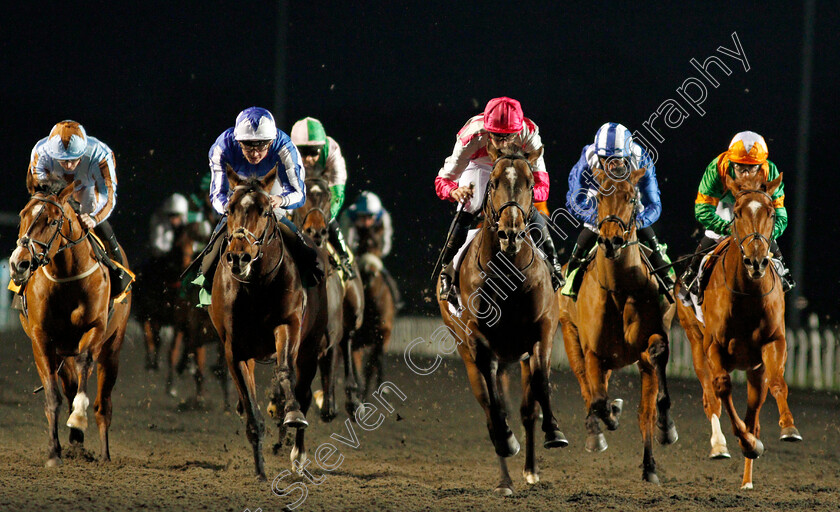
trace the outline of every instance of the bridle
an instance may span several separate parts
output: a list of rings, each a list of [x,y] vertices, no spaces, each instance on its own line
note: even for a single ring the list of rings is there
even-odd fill
[[[756,231],[748,234],[742,238],[738,234],[734,218],[730,223],[733,239],[737,241],[742,260],[746,259],[746,255],[743,247],[744,243],[750,242],[757,239],[767,244],[768,252],[771,244],[768,237]],[[775,291],[776,281],[774,278],[770,290],[760,295],[755,295],[739,291],[732,288],[726,280],[726,276],[725,257],[721,261],[723,267],[724,275],[724,282],[728,291],[734,294],[746,296],[760,297],[764,297]],[[734,198],[736,203],[742,196],[753,193],[763,194],[772,204],[773,200],[771,196],[762,190],[754,189],[746,189],[738,192]],[[775,208],[770,218],[775,221]],[[738,219],[739,215],[733,215]]]
[[[249,263],[253,263],[261,259],[264,255],[263,248],[279,237],[278,236],[280,232],[277,219],[274,214],[273,209],[269,206],[261,216],[268,218],[269,226],[267,226],[259,237],[243,226],[237,227],[225,237],[225,243],[229,246],[231,241],[236,240],[243,240],[247,243],[249,248],[255,246],[257,249],[257,253]],[[243,196],[252,193],[258,193],[269,197],[268,192],[243,185],[234,188],[234,192],[238,190],[248,190]],[[272,273],[279,267],[283,260],[285,255],[285,244],[281,244],[282,250],[280,257],[275,265],[268,274]],[[231,276],[236,280],[243,283],[250,282],[239,278],[231,271]],[[226,262],[226,258],[222,258],[222,262]]]
[[[631,209],[630,219],[626,222],[620,217],[616,215],[609,215],[599,220],[597,227],[599,236],[602,234],[600,232],[603,225],[609,222],[617,223],[622,230],[622,236],[624,243],[616,249],[621,249],[631,244],[629,241],[631,236],[631,232],[636,223],[637,213],[637,205],[638,201],[634,186],[634,193],[629,202]]]
[[[66,243],[57,250],[56,254],[62,251],[80,243],[87,237],[87,231],[77,239],[73,240],[62,233],[63,224],[67,218],[61,205],[56,201],[46,197],[33,196],[31,200],[35,200],[55,206],[61,214],[61,218],[50,222],[57,227],[47,242],[44,242],[31,238],[30,234],[39,219],[47,209],[43,207],[32,222],[24,235],[16,241],[16,245],[26,249],[32,257],[34,264],[31,269],[33,273],[37,268],[48,265],[51,260],[49,254],[56,239],[60,236]],[[36,246],[42,248],[41,252],[36,251]]]

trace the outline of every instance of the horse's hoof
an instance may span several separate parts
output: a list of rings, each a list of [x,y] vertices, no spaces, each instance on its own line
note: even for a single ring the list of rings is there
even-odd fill
[[[752,482],[747,482],[742,485],[740,489],[743,490],[751,490],[753,489],[753,485]]]
[[[286,427],[301,429],[305,429],[308,425],[308,423],[303,414],[299,411],[291,411],[286,414],[283,424]]]
[[[503,457],[510,457],[514,456],[518,454],[520,450],[520,446],[514,434],[510,433],[504,441],[500,443],[496,443],[496,452],[498,456]]]
[[[599,434],[591,435],[593,434],[588,435],[585,444],[585,448],[587,452],[594,453],[599,453],[605,451],[608,447],[605,437],[603,433],[597,433]]]
[[[753,450],[742,450],[745,457],[751,459],[756,459],[760,457],[764,453],[765,449],[762,442],[756,438],[755,441],[755,446]]]
[[[730,453],[726,445],[719,445],[712,448],[709,458],[714,460],[721,459],[727,459],[731,458]]]
[[[331,422],[332,421],[336,418],[336,414],[335,411],[327,410],[321,410],[321,412],[320,417],[322,422],[327,423]]]
[[[780,440],[787,442],[801,442],[803,439],[798,430],[794,425],[790,427],[786,427],[781,430]]]
[[[260,482],[264,482],[267,481],[267,478],[265,474],[263,473],[264,474],[257,473],[255,476],[256,480]]]
[[[674,423],[672,421],[669,426],[657,429],[657,442],[661,445],[670,445],[674,443],[678,440],[678,433]]]
[[[278,408],[274,402],[270,401],[267,406],[266,411],[269,416],[270,417],[274,419],[279,419],[279,415]]]
[[[69,417],[66,426],[71,428],[80,430],[85,432],[87,425],[87,418],[85,415],[73,413]]]
[[[615,398],[617,399],[612,400],[610,404],[610,409],[613,416],[615,416],[616,422],[621,415],[623,408],[623,400],[619,398]]]
[[[657,485],[661,485],[660,481],[657,475],[654,471],[645,471],[643,474],[643,480],[650,483]]]
[[[496,496],[503,497],[508,497],[514,494],[514,490],[512,484],[508,482],[509,483],[501,482],[493,491]]]
[[[82,446],[84,442],[84,431],[74,428],[70,428],[69,439],[71,446]]]
[[[48,460],[45,464],[45,467],[50,468],[56,467],[60,467],[63,463],[60,457],[54,457],[49,459]]]
[[[529,485],[533,485],[538,483],[540,479],[538,473],[530,471],[523,470],[523,475],[526,481]]]
[[[313,399],[318,408],[321,409],[323,408],[324,400],[324,392],[321,390],[316,390],[313,394]]]
[[[562,432],[558,430],[553,430],[555,431],[545,433],[544,448],[548,449],[553,448],[562,448],[568,446],[569,443]]]

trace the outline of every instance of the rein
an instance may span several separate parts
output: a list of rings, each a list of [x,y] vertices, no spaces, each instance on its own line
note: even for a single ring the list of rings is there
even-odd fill
[[[266,228],[259,237],[243,226],[238,227],[225,237],[225,242],[229,245],[232,240],[244,239],[249,247],[257,246],[257,255],[251,260],[251,264],[259,260],[264,257],[263,247],[268,245],[278,238],[279,230],[278,222],[273,211],[270,207],[263,216],[269,218],[270,228]],[[282,263],[286,253],[285,244],[281,243],[281,253],[276,264],[266,275],[272,274]],[[241,279],[231,272],[231,277],[238,282],[248,285],[251,281]],[[269,196],[265,191],[251,189],[251,193],[256,192],[264,195]],[[245,186],[236,186],[234,190],[250,188]],[[224,257],[221,262],[225,262],[229,266]]]
[[[743,259],[747,257],[744,251],[743,244],[755,240],[763,241],[767,246],[769,252],[770,242],[768,237],[758,232],[753,232],[746,235],[742,238],[738,235],[736,225],[734,219],[730,222],[733,237],[738,243],[738,247]],[[721,260],[724,273],[724,283],[728,291],[736,295],[760,298],[767,296],[775,290],[777,280],[773,277],[773,282],[770,290],[760,295],[756,295],[735,290],[729,283],[726,278],[725,256]],[[740,190],[735,196],[736,201],[745,195],[754,193],[761,194],[767,198],[772,205],[773,198],[764,191],[756,189]],[[775,208],[770,218],[775,219]],[[771,274],[775,273],[775,267]]]
[[[50,264],[51,260],[49,254],[56,239],[60,236],[66,243],[60,246],[56,252],[57,254],[78,244],[85,240],[88,236],[87,232],[83,230],[83,235],[74,240],[63,234],[62,230],[64,223],[67,218],[64,212],[62,205],[48,197],[43,197],[33,196],[32,199],[55,206],[61,214],[60,219],[54,221],[56,228],[49,240],[45,242],[31,238],[30,234],[39,219],[47,209],[43,208],[36,216],[26,233],[16,241],[16,245],[27,249],[30,253],[34,261],[34,266],[30,271],[35,272],[39,267],[45,267]],[[44,272],[49,279],[55,282],[66,282],[81,279],[93,273],[95,266],[84,273],[65,280],[57,281]],[[42,248],[42,252],[37,252],[36,246]]]

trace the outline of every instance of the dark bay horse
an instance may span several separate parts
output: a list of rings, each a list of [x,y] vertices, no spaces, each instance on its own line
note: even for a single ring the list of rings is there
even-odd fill
[[[335,418],[335,388],[338,376],[338,363],[342,354],[344,361],[344,380],[347,412],[353,419],[356,408],[361,404],[358,389],[357,377],[351,362],[350,354],[352,337],[361,324],[364,305],[364,299],[361,280],[358,276],[351,280],[344,282],[335,265],[330,265],[327,278],[329,317],[326,336],[322,343],[319,358],[319,366],[322,384],[322,391],[315,394],[315,399],[321,411],[322,420],[328,422]],[[307,194],[305,204],[293,211],[292,219],[303,232],[312,239],[319,251],[323,251],[325,257],[329,259],[328,235],[331,195],[327,181],[321,178],[307,178],[305,182]]]
[[[49,447],[47,468],[61,465],[62,450],[58,437],[58,415],[62,399],[58,379],[71,406],[68,422],[71,446],[82,447],[87,423],[87,383],[96,362],[97,376],[97,393],[94,410],[100,436],[102,461],[110,461],[109,435],[112,413],[111,393],[117,377],[119,358],[131,305],[131,292],[120,302],[113,304],[113,311],[109,317],[110,279],[106,267],[95,259],[91,242],[70,202],[75,184],[60,180],[40,186],[21,212],[17,246],[10,259],[10,274],[17,284],[25,283],[24,297],[28,308],[20,317],[22,326],[32,342],[35,362],[45,393],[45,411],[49,425]]]
[[[730,458],[720,426],[721,402],[725,406],[745,459],[742,489],[752,489],[752,460],[763,454],[765,448],[760,440],[759,413],[769,390],[776,400],[780,415],[781,441],[802,441],[787,402],[788,388],[784,376],[786,358],[785,305],[780,279],[770,263],[769,240],[774,226],[775,216],[772,195],[781,182],[783,176],[767,183],[762,177],[734,180],[726,174],[725,186],[735,197],[731,242],[713,268],[704,292],[702,308],[705,325],[700,324],[692,309],[677,301],[679,317],[691,343],[694,367],[703,389],[703,407],[712,427],[710,458]],[[733,404],[730,372],[735,369],[746,370],[748,390],[746,415],[743,421],[738,415]]]
[[[362,325],[353,337],[353,360],[358,373],[363,373],[363,383],[362,396],[367,396],[372,389],[379,389],[383,381],[384,354],[390,343],[396,315],[395,299],[386,281],[382,259],[382,253],[384,245],[384,227],[381,223],[368,227],[358,227],[357,262],[359,266],[359,275],[363,284],[364,300],[364,312]]]
[[[665,373],[669,355],[668,334],[674,311],[673,306],[660,299],[657,282],[642,261],[643,256],[636,235],[637,194],[636,185],[646,172],[643,168],[620,177],[612,176],[605,172],[596,172],[595,177],[599,184],[598,198],[598,247],[595,259],[583,278],[577,302],[560,293],[559,300],[563,337],[570,365],[579,382],[587,413],[586,420],[587,438],[585,446],[588,451],[601,452],[608,446],[597,420],[601,420],[610,431],[618,428],[622,401],[610,401],[607,392],[611,372],[636,362],[641,375],[641,398],[638,411],[640,427],[644,445],[643,464],[643,480],[659,484],[652,447],[655,426],[657,442],[665,445],[674,443],[679,437],[670,413],[670,401]]]
[[[463,307],[459,317],[452,314],[445,298],[438,297],[442,317],[458,342],[457,347],[466,367],[474,395],[485,411],[489,433],[497,454],[501,476],[494,492],[506,496],[514,493],[505,458],[518,454],[520,446],[508,425],[504,391],[500,381],[506,366],[519,362],[521,369],[523,396],[520,410],[526,435],[526,454],[523,475],[528,484],[538,483],[539,475],[535,454],[534,428],[538,418],[537,402],[542,410],[542,429],[545,433],[544,448],[565,447],[568,443],[558,426],[551,407],[549,379],[552,344],[558,324],[558,307],[547,266],[540,260],[529,234],[528,223],[533,205],[534,180],[532,166],[542,153],[542,149],[526,154],[518,153],[501,155],[493,148],[487,148],[494,163],[483,208],[484,224],[468,249],[459,270],[460,278],[459,294]]]
[[[294,235],[278,221],[271,206],[269,192],[276,178],[277,166],[261,179],[242,179],[227,165],[226,172],[232,194],[228,205],[227,244],[222,253],[215,276],[209,313],[214,326],[224,343],[227,364],[239,395],[238,411],[245,416],[247,437],[252,447],[256,474],[261,480],[266,478],[263,453],[264,421],[258,407],[254,371],[255,361],[276,358],[271,401],[279,408],[275,416],[283,436],[286,427],[296,428],[295,445],[291,452],[293,467],[305,462],[304,430],[308,425],[305,415],[312,401],[311,384],[317,371],[319,349],[326,330],[327,320],[326,279],[315,286],[304,288],[289,246]]]

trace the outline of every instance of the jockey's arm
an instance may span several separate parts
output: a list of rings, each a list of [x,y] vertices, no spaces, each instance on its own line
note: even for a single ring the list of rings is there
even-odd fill
[[[451,155],[447,157],[435,180],[435,191],[439,198],[443,200],[455,201],[451,194],[453,190],[458,188],[457,182],[469,163],[472,156],[481,149],[481,137],[473,136],[463,139],[460,136],[469,128],[469,123],[460,130]]]
[[[271,201],[274,208],[282,208],[288,210],[293,210],[303,205],[306,199],[303,173],[304,169],[300,155],[290,139],[278,151],[278,165],[276,182],[282,192],[280,195],[272,195]]]
[[[228,199],[228,181],[225,172],[225,167],[229,162],[225,154],[223,141],[224,134],[223,132],[211,147],[209,153],[209,165],[211,173],[211,180],[209,193],[211,204],[219,215],[224,215],[227,207]]]
[[[715,212],[718,204],[725,193],[721,179],[717,169],[717,157],[707,167],[700,184],[695,202],[695,218],[705,229],[710,230],[721,235],[728,235],[730,229],[729,222],[723,219]]]
[[[391,217],[387,210],[383,209],[382,213],[383,233],[383,251],[382,253],[383,257],[388,255],[391,251],[392,247],[393,227]]]
[[[775,239],[781,236],[785,230],[788,224],[788,217],[784,201],[785,195],[784,188],[784,184],[782,181],[774,192],[772,197],[775,210],[775,223],[771,238]],[[775,164],[769,161],[767,162],[769,166],[768,173],[768,182],[778,178],[779,172]]]
[[[597,219],[597,204],[592,194],[590,194],[590,185],[589,180],[593,180],[591,171],[586,156],[588,146],[585,146],[578,161],[573,167],[569,176],[569,188],[566,203],[568,209],[572,214],[576,218],[582,222],[592,224],[596,223]]]
[[[656,176],[654,163],[648,158],[644,158],[640,166],[646,168],[646,173],[640,180],[637,185],[641,196],[641,203],[644,208],[642,212],[638,215],[637,222],[638,229],[648,227],[657,221],[661,214],[661,207],[660,192]]]
[[[343,205],[345,197],[345,189],[347,178],[346,162],[344,158],[339,145],[330,137],[328,137],[329,151],[326,164],[326,168],[329,179],[328,178],[331,195],[330,212],[331,219],[337,216]]]
[[[109,149],[103,148],[99,148],[103,153],[96,163],[92,157],[91,166],[91,176],[95,182],[94,186],[99,190],[106,190],[106,195],[104,204],[98,205],[90,215],[95,224],[100,224],[109,217],[113,210],[116,202],[116,183],[115,160],[113,152]],[[86,222],[86,227],[91,228],[87,224]]]

